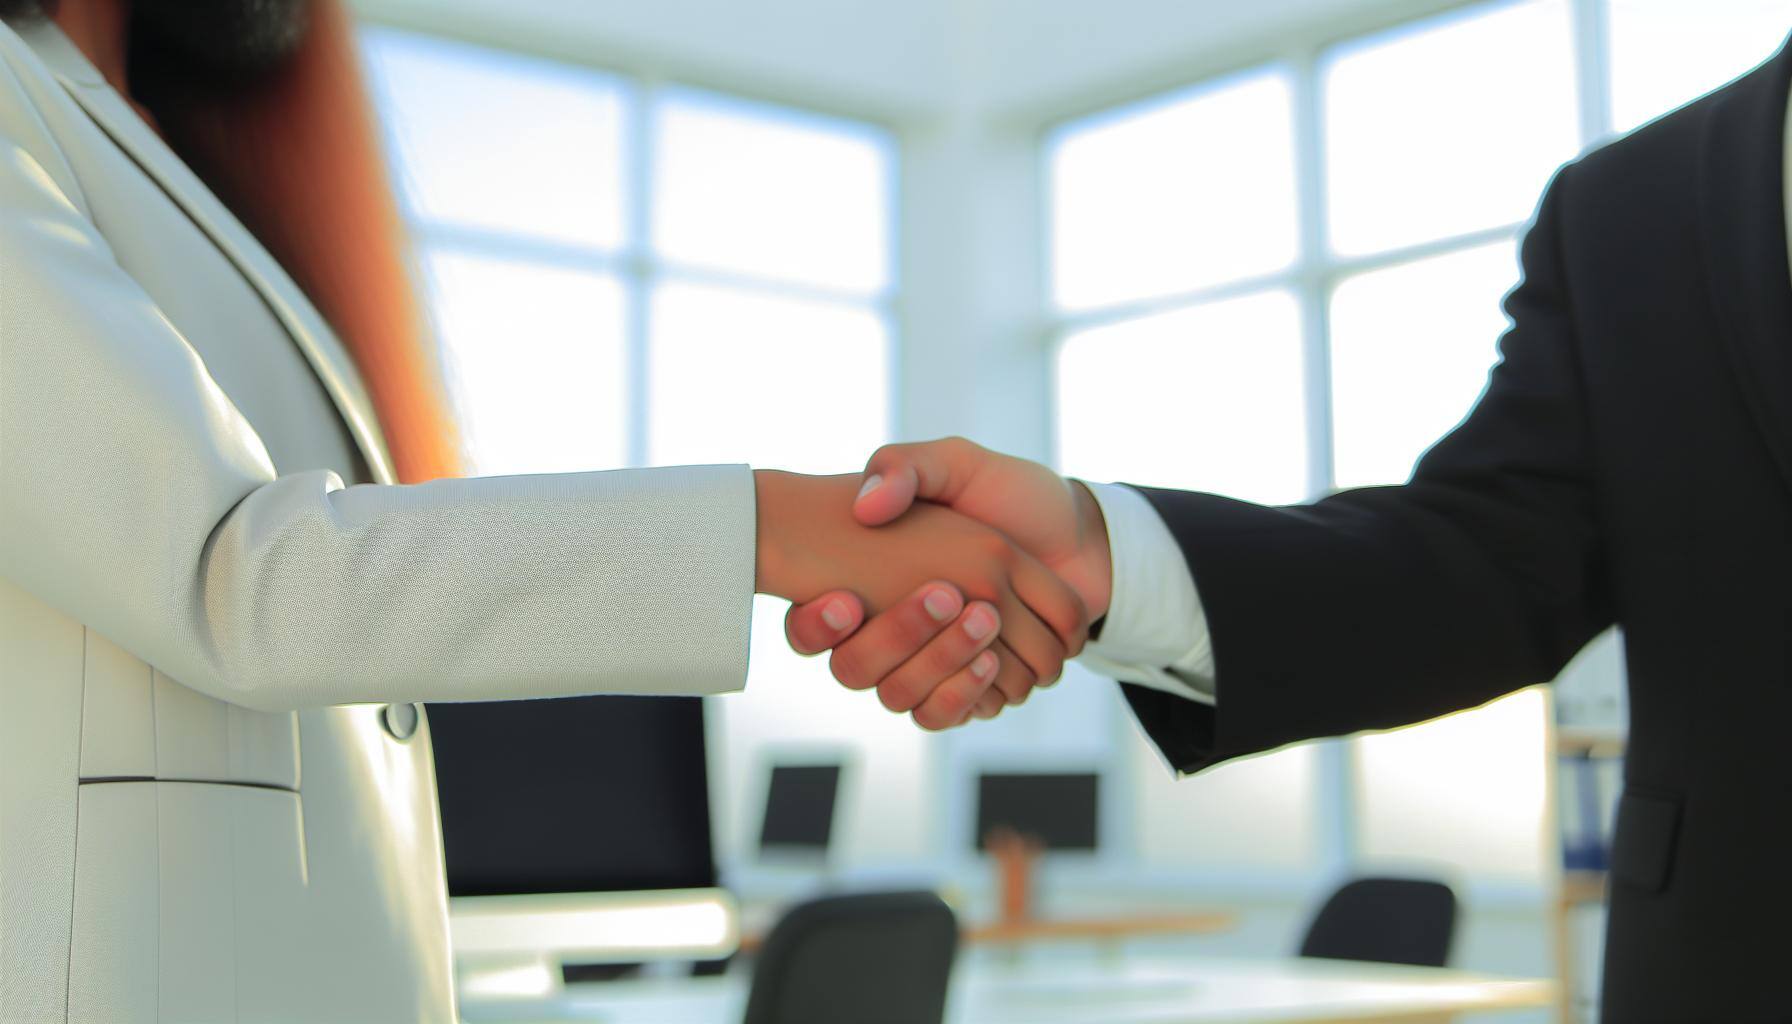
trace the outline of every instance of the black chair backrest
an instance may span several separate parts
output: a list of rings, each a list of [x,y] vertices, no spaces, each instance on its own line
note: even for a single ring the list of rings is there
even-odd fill
[[[756,963],[744,1022],[751,1024],[939,1024],[944,1014],[948,983],[958,940],[958,927],[951,909],[932,892],[895,892],[824,897],[799,905],[786,914],[767,938]]]
[[[1457,899],[1449,886],[1437,881],[1393,878],[1367,878],[1349,882],[1336,890],[1311,923],[1300,950],[1301,956],[1441,967],[1447,964],[1453,939],[1457,912]]]

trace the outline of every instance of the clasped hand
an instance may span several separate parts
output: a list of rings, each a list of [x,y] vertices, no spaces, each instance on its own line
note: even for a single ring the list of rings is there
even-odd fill
[[[875,689],[884,706],[911,715],[922,728],[941,729],[995,715],[1060,677],[1064,660],[1080,652],[1090,623],[1106,613],[1111,585],[1110,554],[1099,507],[1086,488],[1032,462],[996,454],[960,438],[879,449],[862,474],[818,478],[766,470],[756,473],[759,509],[757,590],[795,601],[787,619],[786,632],[794,649],[807,654],[832,649],[830,668],[840,683],[854,689]]]

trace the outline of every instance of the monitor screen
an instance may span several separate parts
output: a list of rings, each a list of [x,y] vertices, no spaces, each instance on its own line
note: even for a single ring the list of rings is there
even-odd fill
[[[841,769],[839,764],[823,765],[779,765],[772,768],[769,778],[760,842],[761,849],[798,849],[825,852],[830,842]]]
[[[598,892],[706,887],[717,883],[711,843],[702,700],[698,698],[607,696],[428,706],[439,794],[450,896]]]
[[[1096,850],[1098,835],[1098,776],[1093,773],[994,773],[979,775],[974,844],[982,850],[990,830],[1004,826],[1041,841],[1048,850]]]

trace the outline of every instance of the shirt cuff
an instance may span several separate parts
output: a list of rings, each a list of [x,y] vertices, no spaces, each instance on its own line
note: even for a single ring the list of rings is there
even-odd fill
[[[1090,668],[1115,678],[1206,703],[1216,702],[1215,670],[1210,638],[1202,604],[1184,555],[1158,513],[1140,493],[1124,485],[1087,483],[1105,518],[1112,559],[1112,595],[1099,640],[1088,642],[1080,659]]]

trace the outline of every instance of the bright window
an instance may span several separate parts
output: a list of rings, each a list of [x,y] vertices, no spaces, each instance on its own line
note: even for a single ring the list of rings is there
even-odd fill
[[[1421,453],[1463,418],[1483,391],[1496,356],[1496,341],[1508,323],[1497,300],[1517,283],[1518,269],[1513,241],[1501,241],[1367,272],[1343,279],[1332,293],[1330,321],[1332,404],[1336,486],[1346,487],[1405,481]]]
[[[624,288],[617,276],[595,269],[542,265],[445,247],[424,253],[424,269],[448,375],[457,385],[461,424],[477,465],[484,471],[512,473],[549,472],[620,466],[628,463],[626,360]]]
[[[1297,250],[1291,85],[1286,75],[1268,70],[1207,87],[1138,109],[1126,109],[1074,127],[1057,138],[1051,157],[1053,289],[1058,307],[1075,310],[1182,292],[1198,287],[1280,271],[1292,265]]]
[[[1330,242],[1342,255],[1363,255],[1525,221],[1552,169],[1573,155],[1580,144],[1568,0],[1530,0],[1471,12],[1340,45],[1325,62],[1322,82]]]
[[[719,286],[669,282],[654,291],[651,303],[649,461],[654,464],[682,464],[756,460],[770,466],[819,473],[839,472],[859,465],[884,437],[887,405],[881,383],[887,359],[887,326],[881,318],[856,305],[819,303]]]
[[[664,95],[654,106],[656,125],[653,164],[656,177],[652,215],[653,245],[665,259],[689,266],[783,280],[865,296],[881,295],[890,285],[889,197],[892,189],[889,144],[880,132],[831,120],[811,119],[706,94],[679,90]]]
[[[1287,290],[1272,290],[1086,329],[1065,336],[1057,368],[1061,468],[1076,476],[1222,492],[1266,503],[1294,503],[1307,495],[1305,402],[1300,386],[1303,359],[1299,307]],[[1154,367],[1154,373],[1140,376],[1140,366]]]
[[[394,31],[374,30],[365,34],[376,101],[393,115],[387,130],[404,197],[419,223],[496,232],[613,251],[624,242],[624,126],[626,95],[622,81],[586,69]]]
[[[1729,81],[1774,54],[1792,31],[1792,0],[1602,0],[1610,34],[1611,127],[1624,132]]]
[[[768,466],[833,470],[855,464],[886,437],[891,350],[893,145],[885,132],[872,126],[678,87],[654,87],[588,69],[399,31],[372,28],[364,33],[372,89],[387,118],[389,145],[475,470],[485,473],[560,471],[650,464],[749,461]]]

